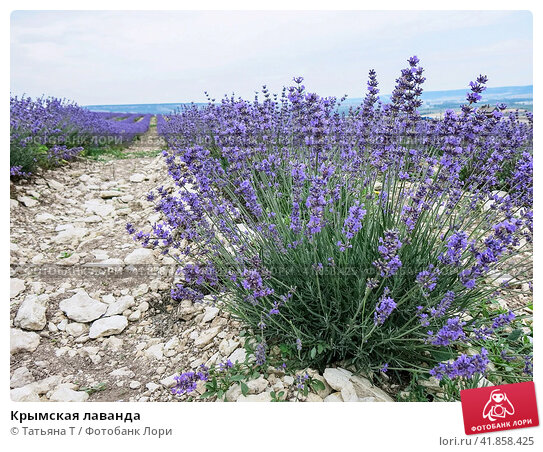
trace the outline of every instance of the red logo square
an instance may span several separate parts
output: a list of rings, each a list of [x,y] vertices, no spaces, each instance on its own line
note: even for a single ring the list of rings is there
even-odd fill
[[[513,429],[538,426],[539,424],[534,383],[530,382],[518,383],[464,390],[460,391],[465,430],[466,435]]]

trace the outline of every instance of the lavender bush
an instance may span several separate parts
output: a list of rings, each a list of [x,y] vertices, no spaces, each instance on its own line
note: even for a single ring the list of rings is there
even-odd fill
[[[151,115],[128,115],[121,121],[115,121],[118,114],[92,112],[67,101],[55,98],[35,98],[11,96],[10,101],[10,176],[26,176],[38,166],[53,166],[78,154],[84,149],[106,147],[131,142],[136,136],[145,132],[148,128]]]
[[[181,263],[180,279],[172,291],[173,299],[200,302],[210,294],[250,328],[260,344],[256,351],[257,364],[264,363],[273,344],[300,364],[320,367],[342,360],[362,371],[387,372],[404,381],[406,376],[432,375],[437,378],[468,381],[486,373],[490,362],[503,363],[502,350],[493,346],[511,336],[510,323],[522,321],[521,314],[500,308],[496,299],[521,292],[531,278],[532,204],[532,116],[522,119],[518,112],[508,112],[503,104],[491,109],[478,108],[488,79],[481,75],[471,84],[466,103],[459,112],[447,111],[441,120],[422,119],[417,112],[425,79],[418,57],[412,57],[399,77],[389,105],[379,103],[377,75],[370,70],[367,94],[362,105],[346,114],[338,114],[339,100],[307,92],[300,77],[278,97],[263,89],[262,96],[251,102],[231,97],[157,119],[157,128],[170,147],[163,152],[176,190],[161,188],[149,195],[164,218],[148,234],[128,228],[145,246],[159,247]],[[530,356],[517,356],[518,361],[531,360]]]

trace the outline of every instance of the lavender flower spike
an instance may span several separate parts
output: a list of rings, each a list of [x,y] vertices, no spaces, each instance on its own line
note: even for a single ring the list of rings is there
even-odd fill
[[[391,314],[397,306],[395,302],[392,298],[388,296],[388,288],[385,288],[385,292],[381,298],[379,303],[376,308],[374,316],[374,321],[375,325],[382,325],[385,321]]]

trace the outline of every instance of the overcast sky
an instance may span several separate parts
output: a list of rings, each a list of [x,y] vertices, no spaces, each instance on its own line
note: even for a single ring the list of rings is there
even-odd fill
[[[16,11],[11,16],[11,94],[46,95],[69,98],[81,104],[159,103],[171,102],[204,101],[206,90],[216,98],[231,92],[250,98],[264,84],[277,93],[296,76],[304,76],[306,88],[322,95],[360,97],[364,95],[367,72],[371,67],[377,71],[382,93],[391,93],[395,79],[409,56],[418,55],[426,71],[425,90],[442,90],[463,88],[480,73],[489,75],[489,86],[532,85],[532,18],[530,12],[432,12],[428,11],[394,12],[170,12],[32,12]]]

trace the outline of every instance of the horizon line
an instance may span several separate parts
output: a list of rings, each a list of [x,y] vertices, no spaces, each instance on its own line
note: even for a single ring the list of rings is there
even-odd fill
[[[85,107],[116,106],[125,106],[148,105],[167,105],[190,104],[206,104],[210,102],[206,101],[181,101],[179,102],[161,102],[131,103],[86,104],[80,106]],[[468,93],[469,88],[461,88],[441,90],[435,90],[423,91],[422,95],[429,93],[443,93],[450,92],[448,93],[464,91]],[[491,87],[487,87],[486,91],[497,89],[510,88],[524,88],[533,87],[533,83],[526,85],[510,85]],[[347,94],[347,98],[352,100],[359,99],[363,99],[363,97],[349,97]],[[385,93],[383,94],[379,93],[379,96],[390,96],[392,93]],[[231,95],[224,95],[226,96],[231,97]],[[216,99],[220,99],[217,96]]]

